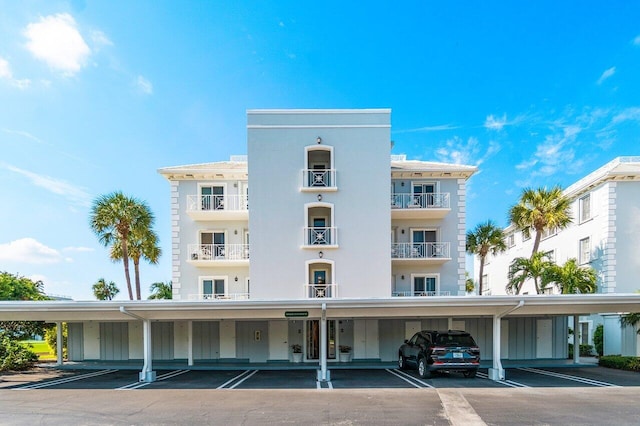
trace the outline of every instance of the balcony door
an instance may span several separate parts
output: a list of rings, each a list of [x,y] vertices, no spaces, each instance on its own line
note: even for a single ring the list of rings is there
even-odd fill
[[[225,232],[202,232],[201,235],[201,249],[202,259],[219,259],[225,257]]]
[[[224,210],[224,186],[219,186],[210,185],[208,186],[200,186],[201,204],[201,210]]]
[[[432,296],[436,295],[437,290],[436,285],[436,277],[430,276],[413,276],[413,296]]]
[[[429,243],[435,243],[437,240],[437,230],[418,229],[414,229],[412,232],[412,257],[421,258],[434,257],[434,244]]]
[[[436,183],[413,183],[413,204],[420,207],[425,208],[434,204],[434,196],[432,195],[436,193]]]
[[[320,350],[320,320],[308,320],[306,323],[306,359],[310,361],[315,360],[319,360]],[[331,360],[335,360],[337,351],[336,342],[336,320],[326,320],[327,327],[326,354],[327,359]]]
[[[203,299],[212,299],[224,297],[226,294],[226,290],[225,279],[221,278],[213,278],[209,279],[203,279],[202,283],[203,289],[202,293],[203,295]]]

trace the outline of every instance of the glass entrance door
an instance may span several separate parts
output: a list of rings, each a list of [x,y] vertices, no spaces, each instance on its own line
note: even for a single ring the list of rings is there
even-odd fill
[[[320,350],[320,320],[308,320],[306,323],[306,360],[319,360]],[[337,351],[336,348],[336,320],[327,320],[327,359],[331,360],[335,360]]]

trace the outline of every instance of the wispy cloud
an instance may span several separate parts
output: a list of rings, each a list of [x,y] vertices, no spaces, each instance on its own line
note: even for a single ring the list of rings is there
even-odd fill
[[[457,164],[478,166],[495,154],[500,151],[501,147],[497,142],[491,141],[487,147],[483,147],[480,143],[478,139],[474,137],[470,137],[465,141],[459,137],[455,136],[445,142],[445,145],[436,149],[435,154],[438,161]]]
[[[143,77],[139,75],[136,79],[135,82],[135,86],[139,92],[140,92],[146,95],[150,95],[153,94],[153,86],[151,82]]]
[[[422,132],[430,132],[445,131],[459,129],[461,126],[456,126],[449,124],[444,124],[442,125],[427,126],[418,128],[393,131],[391,131],[395,134],[407,133]]]
[[[82,188],[61,180],[44,175],[35,173],[6,164],[2,166],[0,163],[0,166],[8,170],[21,175],[29,179],[33,185],[40,187],[54,194],[59,195],[76,205],[84,207],[90,206],[91,200],[92,197]]]
[[[640,122],[640,107],[631,107],[623,110],[619,112],[612,118],[611,123],[613,125],[621,123],[625,121],[635,121]]]
[[[18,79],[14,78],[11,68],[8,61],[0,56],[0,78],[8,81],[12,85],[20,89],[25,89],[29,87],[32,82],[28,79]]]
[[[4,133],[17,135],[31,140],[44,145],[44,141],[43,141],[39,138],[29,133],[24,131],[14,130],[3,128],[2,130]]]
[[[597,81],[597,84],[600,85],[606,80],[613,76],[614,75],[616,71],[616,67],[614,66],[604,71],[600,77]]]
[[[32,238],[22,238],[8,243],[0,244],[0,260],[12,262],[34,264],[52,264],[59,263],[64,261],[71,262],[71,258],[64,257],[59,251],[49,247]]]
[[[494,117],[494,115],[491,115],[487,116],[486,121],[485,119],[484,127],[491,130],[501,131],[503,128],[507,123],[507,118],[506,113],[501,117]]]
[[[73,75],[80,71],[86,64],[91,50],[80,33],[73,17],[67,13],[61,13],[40,18],[39,22],[29,23],[24,31],[24,35],[28,40],[26,46],[35,58],[44,61],[51,69],[61,72],[65,75]]]
[[[99,49],[102,47],[107,46],[113,46],[113,42],[101,31],[97,30],[92,30],[94,31],[91,31],[90,35],[94,48]]]

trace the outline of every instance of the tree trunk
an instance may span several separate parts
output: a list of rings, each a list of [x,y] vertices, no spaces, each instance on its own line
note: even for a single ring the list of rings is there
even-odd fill
[[[137,259],[133,259],[134,265],[135,282],[136,290],[136,296],[137,300],[141,300],[141,288],[140,283],[139,262],[139,258]]]
[[[533,248],[530,259],[533,259],[533,257],[537,252],[539,248],[540,243],[542,234],[542,230],[538,231],[539,230],[536,230],[536,234],[535,236]]]
[[[478,295],[482,297],[483,285],[483,272],[485,260],[485,256],[481,256],[480,259],[479,279],[478,282]]]
[[[129,261],[127,245],[127,240],[124,236],[122,239],[122,245],[123,261],[128,292],[130,300],[134,300],[133,295],[130,277],[129,266]]]

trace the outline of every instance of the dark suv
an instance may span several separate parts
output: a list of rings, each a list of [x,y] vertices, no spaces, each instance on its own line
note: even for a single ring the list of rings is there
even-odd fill
[[[473,338],[468,332],[456,330],[440,331],[429,331],[425,330],[417,333],[410,339],[400,346],[398,354],[398,364],[400,369],[406,369],[410,367],[416,367],[421,378],[429,378],[434,371],[462,371],[465,377],[475,377],[480,363],[480,350]]]

